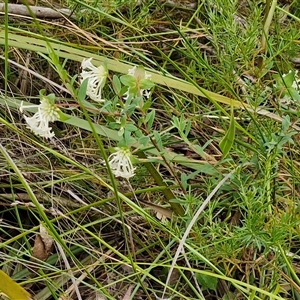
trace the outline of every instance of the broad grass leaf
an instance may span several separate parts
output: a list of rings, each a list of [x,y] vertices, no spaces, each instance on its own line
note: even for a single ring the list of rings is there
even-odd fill
[[[10,300],[27,300],[31,299],[30,294],[23,288],[12,279],[6,273],[1,270],[0,271],[0,290],[10,298]]]
[[[95,65],[99,65],[106,61],[107,63],[107,68],[112,71],[120,73],[127,74],[128,70],[132,68],[132,66],[128,64],[102,56],[97,55],[90,52],[84,51],[64,44],[58,40],[50,42],[46,42],[44,36],[34,37],[23,36],[19,34],[15,34],[10,32],[8,38],[8,44],[10,47],[14,47],[42,53],[49,53],[47,49],[47,43],[49,43],[54,50],[57,56],[80,62],[85,58],[92,57]],[[236,108],[249,108],[248,104],[218,94],[201,88],[201,90],[190,83],[180,79],[170,76],[165,76],[156,72],[147,70],[147,71],[151,76],[151,82],[166,86],[171,89],[172,88],[178,89],[184,92],[187,92],[207,98],[208,97],[217,102],[232,105]],[[6,43],[4,32],[0,32],[0,45],[5,45]],[[130,78],[121,76],[121,80],[127,80]],[[131,77],[130,75],[126,75]]]

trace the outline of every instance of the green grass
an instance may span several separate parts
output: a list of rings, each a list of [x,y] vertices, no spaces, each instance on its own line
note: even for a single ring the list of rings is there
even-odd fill
[[[68,1],[55,2],[56,7],[72,9],[74,18],[53,21],[4,15],[0,33],[1,56],[0,167],[1,180],[0,185],[0,268],[31,294],[33,299],[268,299],[300,299],[299,260],[300,225],[299,216],[299,115],[300,87],[291,85],[295,78],[283,77],[291,70],[296,71],[299,65],[293,63],[299,56],[299,0],[294,0],[288,5],[280,1],[200,1],[194,8],[189,1],[168,2],[154,1]],[[51,124],[56,137],[49,140],[39,137],[29,130],[19,109],[21,102],[39,104],[39,93],[44,88],[46,95],[52,94],[64,117]],[[105,64],[110,72],[102,92],[105,102],[98,103],[85,97],[86,87],[80,83],[80,63],[91,56],[96,65]],[[124,86],[129,79],[124,76],[133,65],[145,67],[155,85],[151,90],[150,98],[124,100]],[[132,152],[136,175],[128,180],[115,178],[107,163],[114,147],[128,146]],[[30,108],[23,113],[31,117],[37,108]],[[283,96],[289,96],[289,104],[282,101]],[[5,291],[3,284],[0,276],[0,290]],[[41,227],[46,229],[47,234],[40,234]],[[41,239],[49,239],[49,248]]]

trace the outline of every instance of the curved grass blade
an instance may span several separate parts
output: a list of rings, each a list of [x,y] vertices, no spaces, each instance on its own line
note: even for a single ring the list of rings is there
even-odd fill
[[[0,269],[0,290],[10,298],[10,300],[27,300],[31,299],[30,294],[22,287],[18,284],[9,276],[4,272]]]

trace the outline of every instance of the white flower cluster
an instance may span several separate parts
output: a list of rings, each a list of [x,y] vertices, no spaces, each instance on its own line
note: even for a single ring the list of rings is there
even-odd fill
[[[34,132],[35,134],[45,138],[52,138],[55,134],[51,131],[53,127],[49,127],[49,122],[53,122],[60,119],[59,116],[59,110],[46,96],[40,100],[40,105],[24,105],[22,100],[20,107],[20,111],[23,113],[24,108],[37,108],[37,112],[31,117],[24,116],[28,128]]]
[[[121,177],[127,179],[127,180],[135,175],[135,169],[132,164],[131,159],[131,154],[129,149],[127,148],[115,148],[119,151],[111,154],[108,159],[109,159],[109,165],[113,173],[116,177]]]
[[[103,102],[102,95],[102,90],[105,85],[108,74],[108,72],[106,68],[102,65],[98,67],[94,66],[91,61],[92,61],[92,57],[88,59],[83,60],[81,65],[82,69],[80,81],[82,82],[87,79],[88,80],[86,94],[93,100],[99,102]]]

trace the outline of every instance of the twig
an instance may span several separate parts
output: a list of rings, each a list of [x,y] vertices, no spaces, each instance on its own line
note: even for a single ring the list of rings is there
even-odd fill
[[[71,16],[72,11],[68,9],[58,9],[56,10],[51,8],[38,6],[28,6],[21,4],[12,4],[8,3],[8,9],[7,13],[12,14],[24,16],[30,16],[34,15],[38,18],[49,18],[51,19],[62,18],[62,15],[67,16]],[[5,5],[4,3],[0,3],[0,12],[5,12]]]

